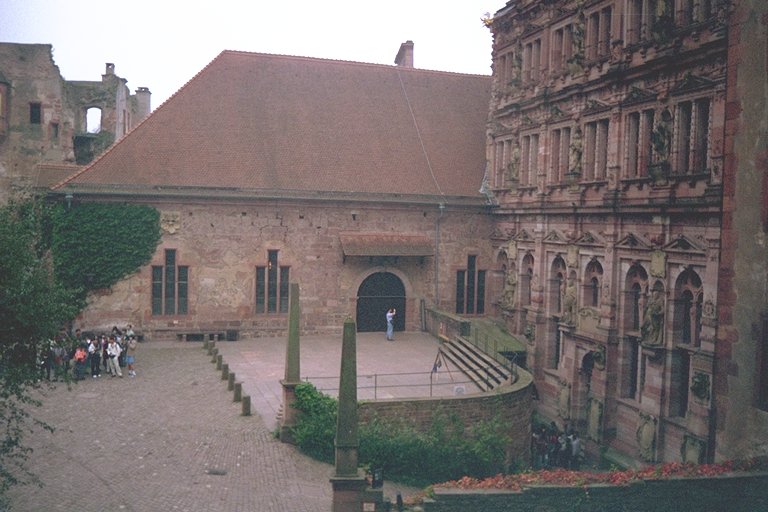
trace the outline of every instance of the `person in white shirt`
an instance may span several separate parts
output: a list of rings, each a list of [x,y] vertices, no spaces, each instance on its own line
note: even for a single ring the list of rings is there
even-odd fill
[[[113,377],[118,376],[122,378],[122,373],[119,362],[119,357],[122,351],[120,347],[116,342],[115,336],[110,336],[109,341],[107,348],[108,362],[108,366],[109,370]]]

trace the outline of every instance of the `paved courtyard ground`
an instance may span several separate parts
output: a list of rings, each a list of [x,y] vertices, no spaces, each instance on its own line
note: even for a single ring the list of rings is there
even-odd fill
[[[69,390],[63,385],[40,391],[44,406],[34,411],[34,416],[57,427],[53,433],[37,429],[26,441],[34,450],[27,467],[40,478],[43,487],[25,486],[11,490],[13,512],[197,511],[327,511],[331,509],[330,479],[334,468],[301,455],[294,447],[280,443],[272,436],[280,394],[279,380],[283,377],[284,339],[265,338],[217,344],[252,401],[254,414],[246,418],[199,342],[144,342],[137,353],[137,377],[88,379],[73,385]],[[398,377],[388,377],[390,383],[416,378],[406,372],[427,373],[427,384],[418,384],[422,392],[430,392],[429,375],[438,348],[434,339],[421,333],[402,333],[394,343],[386,343],[378,333],[358,335],[358,372],[371,375],[405,373]],[[325,337],[302,338],[302,376],[332,376],[338,374],[341,338]],[[385,494],[393,499],[398,492],[406,496],[417,490],[385,481]],[[455,385],[444,367],[438,374],[448,392],[454,392]],[[377,393],[392,394],[399,386],[377,388]]]

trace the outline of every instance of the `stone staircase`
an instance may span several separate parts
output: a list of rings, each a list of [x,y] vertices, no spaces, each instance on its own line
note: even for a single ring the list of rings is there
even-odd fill
[[[472,343],[462,336],[457,336],[453,338],[444,338],[439,350],[444,357],[470,379],[480,391],[489,391],[504,383],[512,381],[513,375],[510,370],[476,347]]]

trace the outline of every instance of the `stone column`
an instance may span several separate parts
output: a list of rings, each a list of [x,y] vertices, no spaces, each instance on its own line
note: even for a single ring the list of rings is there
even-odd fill
[[[281,382],[283,390],[283,415],[280,427],[280,440],[285,443],[295,444],[290,428],[296,425],[297,412],[294,406],[296,398],[295,391],[296,385],[300,383],[300,324],[299,287],[298,283],[290,283],[289,319],[284,378]]]
[[[362,509],[367,483],[358,468],[358,449],[359,443],[358,432],[357,396],[356,373],[356,323],[349,318],[344,323],[341,360],[338,404],[337,427],[335,441],[335,473],[331,480],[333,491],[333,512],[358,512]]]

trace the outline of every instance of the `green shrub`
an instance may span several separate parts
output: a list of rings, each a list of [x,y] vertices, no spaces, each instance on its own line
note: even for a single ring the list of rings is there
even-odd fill
[[[505,455],[509,439],[505,426],[500,419],[474,422],[471,429],[465,429],[457,417],[436,412],[430,429],[425,432],[417,431],[407,420],[376,418],[359,427],[359,464],[364,466],[383,469],[385,478],[417,486],[469,476],[480,478],[494,475],[508,470]],[[318,392],[311,383],[302,383],[296,387],[296,407],[300,412],[293,434],[300,449],[314,458],[333,463],[337,407],[337,400]]]

